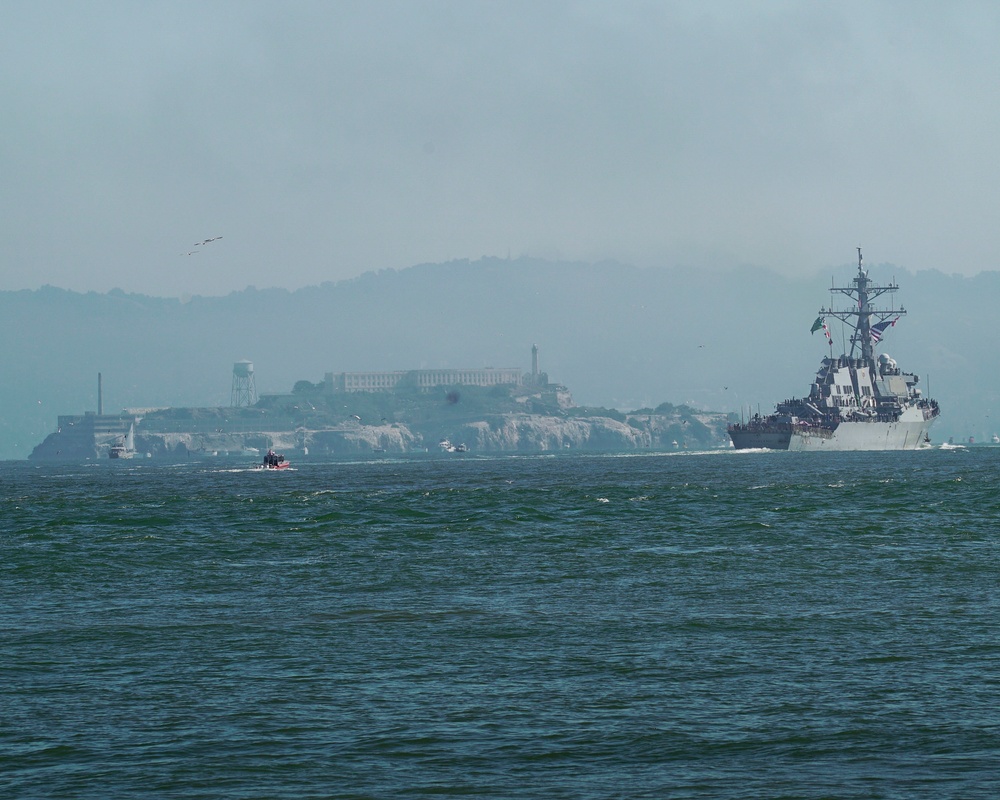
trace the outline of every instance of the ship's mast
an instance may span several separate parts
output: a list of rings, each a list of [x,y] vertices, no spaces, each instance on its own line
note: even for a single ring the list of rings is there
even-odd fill
[[[883,294],[892,293],[898,290],[898,285],[874,286],[868,277],[868,272],[863,268],[862,248],[858,247],[858,273],[850,287],[831,287],[831,294],[841,293],[851,298],[854,308],[847,310],[820,309],[820,315],[836,317],[852,329],[850,358],[854,358],[859,353],[863,362],[873,369],[875,365],[874,352],[874,345],[871,334],[872,328],[872,316],[877,318],[876,324],[906,315],[905,309],[879,309],[872,307],[871,302]]]

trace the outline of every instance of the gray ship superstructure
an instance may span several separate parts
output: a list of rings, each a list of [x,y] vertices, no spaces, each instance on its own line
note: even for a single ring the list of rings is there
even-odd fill
[[[851,308],[844,310],[822,309],[812,331],[822,329],[831,347],[831,355],[823,359],[807,397],[786,400],[778,404],[775,413],[767,416],[755,415],[747,421],[729,425],[728,431],[735,449],[759,448],[804,451],[914,450],[929,442],[929,428],[940,413],[936,401],[923,397],[916,374],[902,372],[888,354],[874,355],[874,349],[886,331],[907,313],[904,309],[877,309],[870,304],[876,298],[897,291],[898,285],[875,286],[868,276],[858,247],[858,272],[851,286],[830,288],[831,294],[843,294],[851,299]],[[826,322],[827,318],[839,319],[850,331],[850,353],[837,357],[832,356],[832,340]]]

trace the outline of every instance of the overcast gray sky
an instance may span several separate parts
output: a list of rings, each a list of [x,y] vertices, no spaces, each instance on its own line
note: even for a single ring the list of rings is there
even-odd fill
[[[36,288],[46,283],[77,290],[121,289],[159,295],[222,294],[249,286],[293,288],[356,276],[364,271],[460,258],[515,255],[705,268],[750,263],[792,274],[850,262],[859,243],[870,261],[972,274],[1000,265],[1000,101],[1000,5],[992,2],[642,2],[414,0],[410,2],[107,0],[48,2],[0,1],[0,289]]]

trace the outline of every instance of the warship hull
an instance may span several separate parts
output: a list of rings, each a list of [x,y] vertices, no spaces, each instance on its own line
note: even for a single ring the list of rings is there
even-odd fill
[[[763,425],[756,429],[729,430],[735,449],[768,449],[798,451],[887,451],[916,450],[926,444],[933,419],[923,419],[921,414],[919,419],[902,419],[891,422],[871,421],[853,421],[840,423],[834,430],[784,425]]]

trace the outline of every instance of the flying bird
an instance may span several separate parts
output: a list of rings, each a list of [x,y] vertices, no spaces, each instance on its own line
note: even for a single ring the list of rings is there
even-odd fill
[[[209,238],[195,244],[194,246],[206,245],[207,244],[219,240],[224,237],[221,236],[217,237]]]

